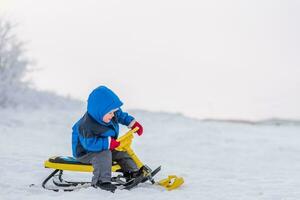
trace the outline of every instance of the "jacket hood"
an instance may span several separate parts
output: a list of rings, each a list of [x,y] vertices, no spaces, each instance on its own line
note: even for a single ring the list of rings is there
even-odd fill
[[[113,91],[108,88],[104,86],[100,86],[92,91],[88,98],[88,102],[87,109],[88,113],[99,123],[103,124],[103,116],[109,112],[114,109],[120,108],[123,104],[119,98]]]

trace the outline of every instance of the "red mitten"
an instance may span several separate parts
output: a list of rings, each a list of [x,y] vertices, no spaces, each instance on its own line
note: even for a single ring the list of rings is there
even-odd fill
[[[111,138],[110,141],[109,149],[112,150],[113,150],[118,147],[120,146],[120,142],[116,141],[115,139]]]
[[[133,129],[137,127],[139,128],[137,131],[137,133],[140,137],[143,133],[143,128],[141,124],[136,121],[132,126],[131,129]]]

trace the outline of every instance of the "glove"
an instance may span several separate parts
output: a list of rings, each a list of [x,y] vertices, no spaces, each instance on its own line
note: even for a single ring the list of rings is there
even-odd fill
[[[116,141],[115,139],[111,138],[109,142],[109,148],[110,150],[114,150],[116,148],[120,146],[120,142]]]
[[[141,124],[136,121],[132,126],[131,129],[133,129],[137,127],[139,128],[137,131],[137,133],[140,137],[143,133],[143,128]]]

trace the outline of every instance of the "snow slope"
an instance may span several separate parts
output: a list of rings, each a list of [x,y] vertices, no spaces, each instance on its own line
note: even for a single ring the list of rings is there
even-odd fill
[[[297,123],[291,124],[270,123],[266,124],[253,124],[210,121],[203,121],[187,118],[178,114],[154,113],[143,111],[132,111],[131,113],[144,125],[145,131],[143,137],[136,137],[133,146],[136,152],[143,161],[151,167],[162,165],[162,172],[156,176],[158,180],[170,174],[176,174],[185,177],[185,184],[180,189],[171,192],[165,191],[158,186],[154,187],[147,183],[131,191],[118,191],[114,194],[104,191],[91,188],[73,192],[57,192],[47,191],[41,188],[40,183],[52,170],[43,168],[43,161],[53,155],[71,155],[71,125],[84,113],[84,107],[71,108],[65,109],[43,108],[34,110],[27,109],[0,109],[0,133],[1,137],[0,144],[0,199],[40,199],[47,200],[68,199],[72,200],[87,199],[144,199],[194,199],[213,200],[217,199],[224,200],[261,200],[285,200],[300,199],[300,127]],[[90,173],[69,173],[65,176],[70,179],[88,180],[92,177]],[[28,186],[35,183],[33,187]]]

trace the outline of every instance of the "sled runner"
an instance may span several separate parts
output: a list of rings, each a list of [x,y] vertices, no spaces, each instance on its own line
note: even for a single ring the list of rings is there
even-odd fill
[[[172,175],[167,178],[160,181],[156,183],[153,177],[161,170],[160,166],[153,170],[149,167],[141,162],[137,156],[131,148],[131,144],[134,137],[134,133],[139,129],[137,128],[129,131],[117,140],[121,142],[119,147],[115,150],[122,151],[126,151],[136,164],[140,170],[140,176],[136,177],[129,180],[125,178],[123,174],[121,168],[117,163],[113,163],[112,168],[112,172],[121,172],[120,174],[112,178],[112,182],[117,185],[119,189],[127,189],[129,190],[135,187],[139,184],[144,182],[149,181],[153,184],[159,185],[165,188],[170,191],[179,187],[184,183],[183,178]],[[92,183],[88,182],[81,182],[67,181],[63,179],[63,171],[88,172],[93,172],[93,166],[89,164],[85,164],[78,161],[75,158],[66,156],[56,156],[52,157],[45,161],[44,166],[46,168],[51,168],[55,170],[42,182],[42,187],[49,190],[56,191],[62,190],[65,191],[73,191],[82,188],[90,187]],[[48,181],[52,179],[54,185],[49,185]]]

